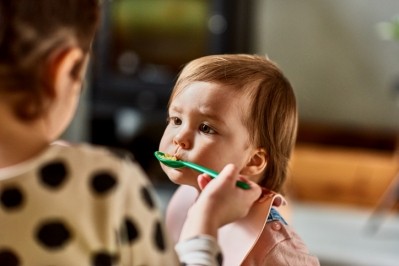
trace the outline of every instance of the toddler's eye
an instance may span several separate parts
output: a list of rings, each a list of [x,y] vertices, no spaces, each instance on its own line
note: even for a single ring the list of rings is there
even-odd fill
[[[207,134],[215,134],[216,132],[216,131],[206,124],[201,124],[199,128],[200,131]]]
[[[167,120],[168,123],[172,123],[174,125],[181,125],[182,123],[181,119],[180,119],[177,117],[169,117]]]

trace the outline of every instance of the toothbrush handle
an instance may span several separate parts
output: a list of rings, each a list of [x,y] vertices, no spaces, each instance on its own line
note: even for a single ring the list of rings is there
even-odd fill
[[[205,173],[209,175],[210,177],[215,178],[220,174],[215,171],[200,165],[190,162],[184,161],[184,164],[185,166],[197,171],[201,173]],[[236,186],[241,188],[244,189],[249,189],[250,187],[248,184],[242,181],[237,181],[236,184]]]

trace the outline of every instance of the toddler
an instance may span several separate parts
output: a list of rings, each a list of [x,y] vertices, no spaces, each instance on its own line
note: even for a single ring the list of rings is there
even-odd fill
[[[288,163],[295,143],[298,119],[295,95],[289,82],[278,67],[267,58],[255,55],[233,54],[235,55],[212,55],[193,60],[184,67],[177,80],[169,101],[167,125],[160,143],[159,150],[172,155],[179,159],[196,163],[220,172],[226,164],[233,163],[239,170],[239,174],[257,183],[264,188],[263,197],[254,204],[248,216],[243,220],[227,225],[219,230],[219,239],[225,258],[225,265],[319,265],[318,259],[310,254],[302,240],[280,215],[276,207],[285,202],[280,193],[287,175]],[[197,173],[187,168],[172,169],[162,164],[164,171],[172,182],[193,187],[196,191],[183,186],[177,190],[168,207],[167,225],[176,240],[180,237],[180,226],[185,218],[185,213],[196,199],[198,192],[202,190],[201,182],[197,183]]]

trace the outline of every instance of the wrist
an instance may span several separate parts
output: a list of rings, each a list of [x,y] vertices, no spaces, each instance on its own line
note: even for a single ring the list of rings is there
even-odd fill
[[[204,210],[195,204],[189,209],[180,237],[180,240],[184,240],[200,235],[207,235],[212,237],[217,238],[217,233],[220,226],[215,220],[213,215],[210,215],[212,212]]]

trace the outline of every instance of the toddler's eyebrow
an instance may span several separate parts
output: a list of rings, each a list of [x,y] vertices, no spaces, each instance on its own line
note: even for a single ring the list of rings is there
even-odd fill
[[[201,108],[199,111],[200,115],[208,119],[224,125],[226,125],[226,123],[220,114],[210,109],[212,108]],[[182,113],[184,109],[176,105],[171,105],[169,108],[169,112],[172,111],[178,113]]]
[[[201,115],[219,123],[226,124],[223,118],[219,113],[208,110],[200,110]]]
[[[179,107],[175,105],[171,105],[169,108],[169,111],[174,111],[180,113],[182,112],[182,108]]]

